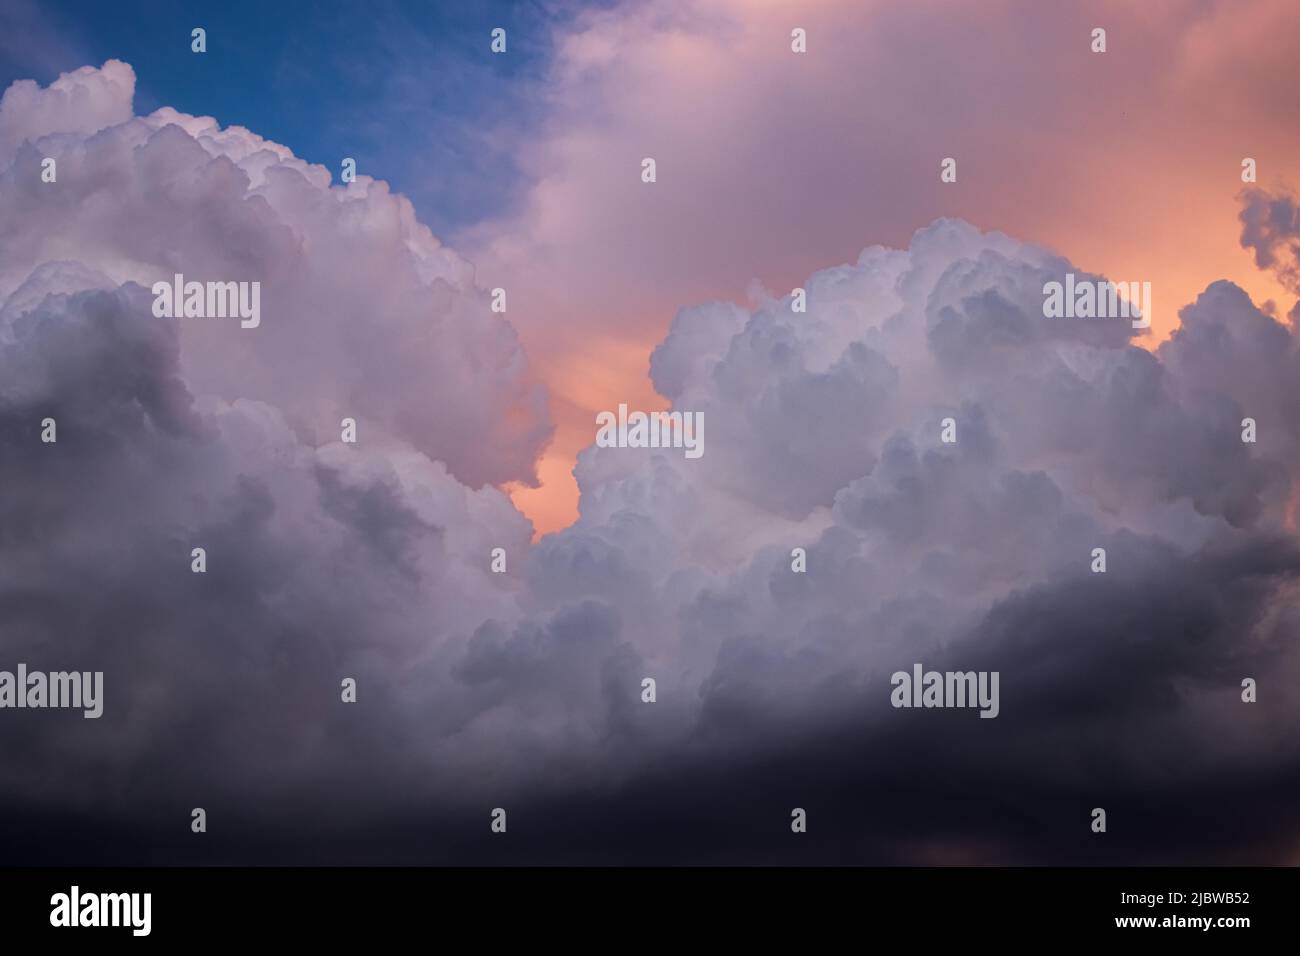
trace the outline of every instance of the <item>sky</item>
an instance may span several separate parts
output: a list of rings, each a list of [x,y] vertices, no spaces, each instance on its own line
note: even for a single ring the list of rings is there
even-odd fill
[[[533,3],[442,4],[422,2],[368,4],[364,13],[344,5],[245,2],[176,4],[163,1],[135,3],[126,17],[94,2],[39,4],[18,0],[7,5],[1,83],[29,77],[47,84],[64,70],[117,58],[135,65],[138,77],[136,108],[146,113],[164,104],[192,114],[218,117],[224,125],[243,125],[292,148],[299,157],[337,169],[344,155],[391,181],[416,202],[423,219],[441,235],[509,209],[524,183],[501,129],[526,130],[540,74],[550,54],[551,31],[567,18],[560,10]],[[516,35],[507,57],[475,56],[481,38],[500,25]],[[204,60],[195,59],[188,39],[194,26],[204,26],[212,40]]]
[[[1293,3],[774,2],[287,4],[8,3],[0,14],[0,597],[0,664],[104,670],[105,717],[0,711],[0,841],[18,861],[75,861],[95,832],[101,862],[471,862],[1276,863],[1300,860],[1295,684],[1300,362],[1294,50],[1300,11]],[[914,665],[1002,674],[1000,716],[892,708],[889,677]],[[1151,283],[1151,325],[1044,318],[1043,286],[1067,275]],[[596,446],[595,414],[623,405],[703,414],[705,453]],[[261,283],[261,324],[157,315],[150,288],[176,275]],[[189,809],[203,804],[219,824],[207,845],[190,840]],[[511,808],[512,841],[492,841],[486,810]],[[815,821],[802,844],[789,842],[793,806]],[[1087,825],[1097,805],[1117,822],[1101,842]],[[190,51],[192,27],[207,29],[207,53]]]
[[[1294,124],[1266,121],[1286,112],[1287,43],[1297,15],[1284,3],[1173,2],[1155,9],[1099,2],[1046,11],[1035,4],[1002,2],[961,12],[949,4],[744,2],[694,3],[376,3],[364,12],[326,4],[137,4],[126,18],[96,3],[16,3],[10,6],[0,84],[24,77],[49,82],[61,71],[116,56],[136,67],[138,111],[162,105],[248,127],[337,175],[344,156],[411,199],[423,223],[474,262],[482,284],[514,291],[514,321],[548,390],[557,429],[536,477],[510,486],[539,535],[573,523],[579,494],[571,473],[595,412],[627,399],[642,407],[665,407],[647,381],[647,357],[680,306],[709,298],[747,303],[756,287],[782,295],[824,264],[852,261],[867,244],[904,245],[915,230],[946,214],[1068,251],[1084,266],[1115,277],[1148,276],[1160,296],[1153,320],[1158,341],[1211,277],[1231,278],[1259,300],[1285,307],[1295,299],[1255,265],[1235,236],[1242,156],[1256,158],[1261,183],[1284,189],[1296,183]],[[649,215],[630,170],[648,153],[665,168]],[[188,35],[198,16],[213,39],[208,55],[197,57],[175,38]],[[1106,54],[1069,41],[1103,21],[1110,27]],[[788,29],[797,20],[813,37],[808,56],[789,56]],[[508,54],[489,56],[484,38],[498,25],[508,30]],[[937,162],[951,154],[960,160],[958,183],[939,184]],[[1003,28],[981,32],[976,22],[993,15]]]

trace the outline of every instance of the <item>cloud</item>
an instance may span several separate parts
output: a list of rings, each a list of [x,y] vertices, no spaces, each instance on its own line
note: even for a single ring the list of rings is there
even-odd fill
[[[534,461],[550,434],[545,395],[529,368],[512,327],[489,309],[489,293],[474,286],[471,264],[446,248],[417,220],[409,201],[364,175],[348,186],[331,187],[327,170],[296,160],[288,150],[239,127],[221,129],[213,119],[187,116],[166,107],[146,117],[131,117],[132,69],[111,60],[100,70],[87,68],[65,75],[44,92],[22,82],[10,88],[0,108],[0,201],[13,213],[0,228],[0,294],[8,295],[47,261],[73,259],[119,283],[134,281],[146,287],[182,272],[188,279],[262,282],[262,326],[234,337],[220,322],[190,324],[181,339],[181,361],[189,381],[208,395],[265,400],[285,412],[295,428],[321,442],[336,432],[343,417],[354,417],[369,438],[402,441],[445,463],[453,474],[473,485],[534,480]],[[45,154],[59,162],[59,180],[41,192],[30,185]]]
[[[1300,145],[1282,99],[1300,81],[1288,39],[1300,26],[1300,8],[1283,0],[1262,0],[1241,11],[1229,4],[1181,0],[1141,7],[1115,2],[1057,5],[1005,0],[984,7],[918,0],[828,0],[815,4],[757,3],[752,0],[648,0],[589,8],[555,38],[542,119],[515,139],[516,163],[530,183],[518,208],[457,237],[489,283],[510,285],[527,347],[558,403],[556,445],[548,451],[545,493],[516,496],[552,530],[568,523],[577,490],[566,483],[593,413],[625,401],[644,408],[656,399],[640,392],[645,354],[664,338],[673,311],[687,303],[744,298],[753,281],[780,296],[826,265],[854,260],[867,242],[904,247],[915,230],[941,217],[954,217],[1069,252],[1074,263],[1118,280],[1150,280],[1155,294],[1152,334],[1159,341],[1177,325],[1176,311],[1214,278],[1229,278],[1259,301],[1284,299],[1284,289],[1242,255],[1235,236],[1241,156],[1257,158],[1262,182],[1280,183],[1293,174]],[[947,156],[958,160],[958,182],[941,185],[938,165]],[[1101,24],[1108,30],[1108,52],[1091,53],[1091,31]],[[657,183],[639,181],[642,158],[657,159]],[[791,53],[791,29],[807,30],[808,53]],[[986,29],[991,14],[1003,27]]]
[[[1154,352],[1139,346],[1127,321],[1043,318],[1042,285],[1078,268],[1054,252],[948,218],[805,279],[807,314],[777,298],[684,307],[649,362],[655,385],[677,408],[705,413],[707,453],[587,447],[577,460],[582,514],[575,526],[530,545],[531,527],[494,482],[527,475],[548,432],[543,403],[511,327],[489,312],[467,261],[439,244],[380,182],[341,187],[254,133],[167,111],[123,120],[109,107],[0,156],[0,202],[21,212],[0,227],[0,665],[105,671],[104,717],[8,710],[0,722],[0,835],[17,860],[83,860],[88,832],[107,861],[589,861],[1120,862],[1288,858],[1298,835],[1285,798],[1300,772],[1288,687],[1300,674],[1292,643],[1296,579],[1297,337],[1230,283],[1216,282],[1181,313],[1182,327]],[[263,326],[152,317],[150,283],[171,273],[263,281]],[[1001,716],[891,709],[889,675],[920,661],[930,668],[1001,671]],[[190,806],[205,806],[223,841],[202,849],[185,840]],[[490,807],[507,806],[517,842],[485,847]],[[1085,827],[1098,804],[1123,821],[1101,851]],[[810,842],[785,842],[791,806],[810,808]],[[61,157],[58,184],[41,184],[35,157],[48,148]],[[356,447],[337,441],[337,418],[353,409],[362,429]],[[5,98],[5,128],[27,128],[26,100]],[[1244,676],[1260,680],[1259,704],[1239,702]],[[208,573],[190,573],[190,548],[207,549]],[[358,679],[357,703],[339,701],[341,678]],[[40,442],[44,417],[58,420],[58,443]],[[1245,416],[1258,419],[1259,442],[1240,441]],[[792,548],[807,549],[808,573],[791,572]],[[507,549],[507,573],[490,571],[492,548]],[[1095,547],[1107,549],[1107,574],[1089,571]],[[641,703],[642,678],[656,678],[657,703]],[[955,419],[958,442],[940,441],[942,419]]]
[[[1253,251],[1256,265],[1260,268],[1274,271],[1282,283],[1292,292],[1300,292],[1300,215],[1292,195],[1272,195],[1256,187],[1243,192],[1243,207],[1239,217],[1242,225],[1241,242],[1243,247]]]
[[[45,89],[32,80],[21,80],[11,85],[0,100],[0,155],[10,156],[20,143],[58,134],[90,135],[108,126],[124,122],[132,117],[131,107],[136,75],[128,64],[110,59],[102,68],[85,67],[63,74]]]

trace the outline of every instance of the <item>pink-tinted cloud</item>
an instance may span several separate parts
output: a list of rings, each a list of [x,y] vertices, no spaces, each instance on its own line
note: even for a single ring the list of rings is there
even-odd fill
[[[85,68],[63,76],[46,90],[24,81],[9,88],[0,104],[0,157],[8,166],[0,182],[0,296],[16,290],[43,263],[68,259],[99,271],[114,283],[171,281],[176,273],[197,281],[260,281],[262,323],[232,336],[223,321],[188,322],[181,337],[181,361],[193,385],[215,397],[265,400],[286,412],[293,426],[318,445],[339,439],[341,419],[351,416],[369,442],[404,442],[438,460],[469,485],[533,480],[535,460],[551,434],[546,400],[509,323],[490,311],[489,293],[475,286],[472,265],[437,241],[406,198],[390,193],[387,184],[362,175],[345,187],[331,187],[329,171],[296,159],[289,150],[240,127],[221,128],[212,118],[188,116],[167,108],[133,119],[134,73],[129,65],[111,61],[101,69]],[[58,162],[58,180],[41,194],[28,187],[47,155]]]
[[[486,283],[511,286],[513,316],[550,389],[572,401],[560,411],[557,453],[567,458],[590,437],[593,411],[639,395],[649,348],[661,337],[676,309],[691,301],[744,298],[753,279],[779,294],[827,262],[852,261],[871,244],[904,245],[915,229],[946,214],[1047,244],[1100,273],[1154,283],[1154,342],[1176,326],[1176,312],[1215,278],[1231,278],[1261,300],[1286,294],[1274,280],[1256,270],[1235,239],[1242,157],[1256,158],[1261,182],[1279,183],[1296,174],[1300,133],[1289,117],[1289,92],[1300,79],[1290,40],[1300,31],[1300,9],[1288,1],[1050,4],[1021,0],[974,4],[927,2],[671,2],[630,3],[590,15],[559,43],[543,135],[519,143],[519,162],[536,180],[523,212],[462,238]],[[583,366],[617,371],[618,382],[596,389],[576,370]],[[958,183],[940,184],[939,163],[945,156],[958,159]],[[658,183],[640,182],[640,161],[656,158]],[[807,30],[808,53],[791,53],[791,29]],[[1107,29],[1107,53],[1090,52],[1093,27]],[[576,492],[571,485],[558,494],[570,515]],[[529,506],[543,511],[555,503],[544,491]]]

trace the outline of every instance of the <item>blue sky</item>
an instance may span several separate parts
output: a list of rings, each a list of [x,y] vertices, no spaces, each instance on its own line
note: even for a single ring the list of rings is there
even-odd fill
[[[359,171],[386,180],[414,201],[421,219],[443,237],[510,209],[526,185],[516,164],[514,146],[541,117],[541,91],[553,29],[581,9],[579,4],[529,0],[440,3],[423,0],[330,4],[238,0],[179,4],[165,0],[112,3],[92,0],[4,0],[0,12],[0,88],[24,77],[46,84],[65,71],[115,58],[131,63],[137,74],[136,113],[146,113],[166,104],[188,113],[214,116],[224,125],[241,125],[291,148],[299,157],[326,165],[337,177],[343,156],[356,157]],[[490,31],[499,25],[508,31],[508,54],[495,56],[489,51]],[[196,25],[206,28],[208,53],[198,56],[190,51],[190,32]]]

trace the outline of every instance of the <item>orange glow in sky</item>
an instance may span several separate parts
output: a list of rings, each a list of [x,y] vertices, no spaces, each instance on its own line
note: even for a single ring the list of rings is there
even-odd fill
[[[541,535],[576,520],[578,489],[571,472],[578,453],[595,439],[595,413],[624,403],[647,411],[667,407],[648,380],[649,357],[679,308],[719,299],[746,303],[752,281],[780,296],[818,270],[852,261],[871,244],[906,247],[913,231],[944,215],[1046,246],[1084,270],[1117,280],[1152,282],[1153,328],[1139,343],[1153,348],[1177,326],[1177,312],[1216,279],[1229,279],[1283,317],[1296,301],[1239,243],[1242,158],[1257,160],[1259,188],[1278,191],[1300,180],[1300,126],[1273,122],[1295,94],[1273,88],[1300,33],[1300,3],[1114,3],[1080,12],[1065,4],[859,3],[797,4],[719,0],[680,6],[677,17],[655,20],[636,6],[591,16],[561,47],[548,85],[557,116],[526,149],[523,164],[535,183],[521,212],[483,228],[466,242],[482,283],[511,285],[511,319],[550,394],[557,435],[538,466],[541,487],[507,489]],[[795,15],[809,36],[807,57],[789,54],[789,28]],[[1087,45],[1094,19],[1106,23],[1110,49],[1098,56]],[[984,31],[991,6],[1005,6],[1014,30]],[[958,182],[940,184],[938,162],[949,155],[959,159]],[[638,176],[642,156],[656,157],[659,181],[647,187]]]

